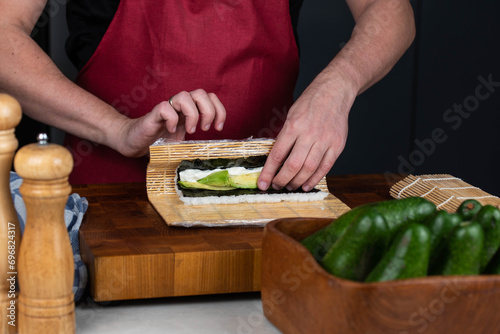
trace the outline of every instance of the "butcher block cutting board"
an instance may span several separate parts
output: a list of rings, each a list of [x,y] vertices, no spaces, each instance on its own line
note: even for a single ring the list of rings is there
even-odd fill
[[[74,190],[89,200],[89,206],[80,231],[80,248],[83,260],[89,269],[90,289],[91,296],[97,301],[106,301],[223,293],[231,292],[258,291],[260,287],[260,261],[262,228],[198,228],[168,227],[147,199],[145,184],[116,184],[114,185],[100,185],[78,186]]]
[[[80,251],[89,271],[90,293],[94,300],[101,302],[109,301],[165,297],[259,291],[261,278],[261,249],[263,233],[263,227],[184,227],[168,226],[149,201],[145,184],[128,184],[81,185],[73,187],[73,191],[88,199],[89,205],[80,230]],[[344,209],[337,216],[349,209],[342,203]]]
[[[91,297],[100,302],[120,300],[196,295],[260,291],[261,281],[261,256],[263,232],[263,227],[245,227],[189,228],[168,226],[149,201],[145,183],[130,184],[78,185],[73,187],[73,191],[88,199],[89,205],[80,230],[80,251],[89,271],[90,291]],[[389,192],[391,184],[381,175],[354,175],[350,176],[332,176],[327,179],[329,190],[336,198],[350,207],[391,198]]]

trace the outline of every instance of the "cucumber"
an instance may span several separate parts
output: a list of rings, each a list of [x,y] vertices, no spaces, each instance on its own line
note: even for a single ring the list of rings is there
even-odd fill
[[[421,222],[436,211],[436,206],[432,202],[420,197],[407,197],[409,198],[389,200],[381,202],[376,206],[379,212],[383,215],[386,220],[393,237],[397,234],[399,229],[411,223],[419,223]]]
[[[480,271],[482,272],[500,247],[500,210],[495,207],[491,205],[484,205],[479,211],[476,215],[473,221],[478,222],[481,226],[485,235],[483,252],[480,261]]]
[[[426,218],[422,223],[425,226],[430,229],[431,235],[431,251],[430,259],[431,267],[436,261],[440,261],[438,257],[444,246],[444,241],[447,235],[462,222],[461,218],[458,214],[454,213],[449,213],[443,210],[434,212],[434,214]]]
[[[480,260],[482,255],[484,244],[484,233],[482,227],[478,222],[471,221],[467,221],[459,224],[450,234],[446,241],[444,249],[441,253],[442,257],[441,261],[433,268],[429,271],[433,275],[478,275],[480,272]]]
[[[370,208],[376,207],[379,212],[385,219],[391,230],[391,236],[395,235],[400,227],[413,222],[420,222],[428,216],[435,212],[436,208],[434,204],[420,197],[409,197],[409,198],[389,200],[365,204],[355,208],[337,218],[333,223],[309,236],[302,240],[301,242],[312,254],[319,262],[327,252],[344,233],[351,223],[356,220],[361,213]]]
[[[308,249],[317,261],[320,261],[337,240],[341,237],[352,222],[357,219],[358,216],[373,205],[366,205],[357,207],[341,215],[329,225],[310,235],[301,241],[301,244]]]
[[[495,275],[500,275],[500,250],[498,250],[482,272],[482,274]]]
[[[320,264],[331,274],[341,278],[357,281],[363,281],[376,264],[381,259],[387,248],[389,241],[389,228],[384,218],[374,206],[362,212],[348,227],[345,232],[328,251],[325,256],[321,259]]]
[[[431,232],[426,226],[415,223],[411,223],[401,231],[392,242],[390,248],[382,259],[370,273],[365,281],[368,282],[379,282],[400,279],[419,277],[423,277],[427,275],[429,261],[431,248]]]
[[[463,201],[457,209],[455,212],[461,216],[462,220],[472,220],[474,217],[480,210],[482,206],[477,200],[473,199],[470,199]]]

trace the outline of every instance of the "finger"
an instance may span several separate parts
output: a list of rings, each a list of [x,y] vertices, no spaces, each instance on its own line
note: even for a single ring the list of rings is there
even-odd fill
[[[287,136],[283,131],[278,136],[268,157],[259,177],[258,184],[259,189],[263,190],[267,190],[271,184],[274,177],[281,166],[287,157],[293,146],[295,141],[291,136]]]
[[[299,173],[303,166],[310,151],[313,143],[309,140],[303,140],[297,139],[297,140],[292,150],[287,158],[284,163],[282,168],[272,181],[273,189],[280,189],[288,185],[289,182]]]
[[[199,112],[197,107],[191,96],[191,94],[185,91],[183,91],[172,97],[172,102],[173,106],[177,112],[182,113],[185,117],[185,122],[186,132],[191,134],[196,131],[196,125],[199,119]]]
[[[202,89],[198,89],[190,92],[190,94],[198,109],[199,114],[201,114],[201,118],[200,127],[203,131],[209,130],[210,126],[213,121],[215,117],[215,108],[211,100],[206,92]]]
[[[165,126],[169,133],[175,133],[177,129],[179,117],[177,113],[169,103],[165,101],[163,101],[152,110],[158,112],[153,113],[155,123],[156,122],[165,122]]]
[[[311,148],[300,170],[292,179],[287,185],[286,188],[289,190],[294,190],[302,186],[305,182],[309,180],[312,175],[315,174],[323,160],[323,158],[328,148],[324,148],[320,143],[316,142]],[[323,166],[320,167],[323,168]]]
[[[216,130],[221,131],[223,128],[226,118],[226,110],[222,103],[217,96],[213,93],[209,93],[208,96],[212,102],[215,108],[215,115],[214,126]]]
[[[329,173],[334,164],[338,157],[338,156],[335,152],[334,148],[330,147],[326,152],[317,169],[307,181],[303,184],[302,188],[304,191],[308,191],[315,187],[321,180],[325,176]]]

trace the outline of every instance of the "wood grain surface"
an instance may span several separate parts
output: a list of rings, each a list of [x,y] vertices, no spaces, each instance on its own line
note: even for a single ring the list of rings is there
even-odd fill
[[[14,333],[16,330],[15,323],[17,311],[17,301],[15,297],[15,283],[17,275],[13,274],[17,272],[17,264],[15,260],[19,252],[19,247],[21,240],[21,234],[17,215],[10,191],[9,176],[12,165],[14,154],[18,147],[18,143],[14,132],[22,117],[21,105],[12,97],[8,95],[0,93],[0,320],[0,334]]]
[[[70,152],[62,146],[39,140],[39,143],[32,143],[21,148],[15,155],[14,168],[23,181],[19,189],[26,207],[26,222],[18,257],[19,309],[19,333],[28,334],[48,333],[57,334],[75,334],[75,308],[73,291],[74,269],[73,254],[64,219],[65,206],[72,189],[68,182],[68,177],[73,168],[73,159]]]
[[[84,218],[80,232],[80,247],[83,259],[89,270],[91,296],[97,301],[105,301],[193,295],[259,291],[261,284],[261,259],[263,228],[247,227],[189,228],[167,226],[148,200],[145,184],[129,184],[80,185],[74,187],[73,191],[89,200],[89,208]],[[327,181],[330,192],[351,208],[369,202],[390,199],[389,190],[391,185],[400,179],[387,179],[382,175],[352,175],[328,177]]]

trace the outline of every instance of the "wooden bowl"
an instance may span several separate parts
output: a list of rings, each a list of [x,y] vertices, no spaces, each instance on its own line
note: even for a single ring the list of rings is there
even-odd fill
[[[304,218],[274,220],[265,227],[262,252],[262,280],[261,291],[264,314],[274,325],[284,333],[368,334],[422,334],[464,333],[485,334],[500,333],[500,276],[437,276],[377,283],[360,283],[338,278],[328,273],[317,263],[308,250],[298,242],[302,239],[330,223],[332,219]]]

